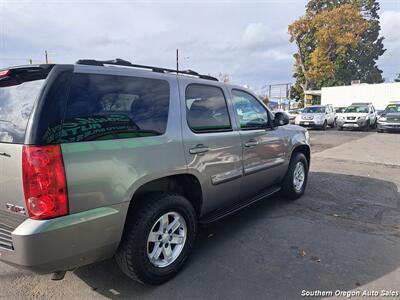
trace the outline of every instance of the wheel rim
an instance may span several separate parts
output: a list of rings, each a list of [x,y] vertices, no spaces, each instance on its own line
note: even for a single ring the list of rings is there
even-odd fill
[[[293,182],[294,187],[297,192],[300,192],[304,184],[305,180],[305,168],[303,162],[298,161],[297,163],[294,171]]]
[[[178,212],[168,212],[161,216],[154,224],[148,236],[147,243],[147,256],[152,264],[157,267],[165,267],[173,263],[180,255],[185,245],[187,234],[187,227],[185,219]]]

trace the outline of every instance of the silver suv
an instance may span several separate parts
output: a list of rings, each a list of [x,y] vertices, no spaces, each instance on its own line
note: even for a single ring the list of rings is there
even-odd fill
[[[305,107],[300,115],[297,116],[295,120],[295,124],[305,127],[318,128],[325,130],[327,129],[328,125],[332,128],[336,127],[336,114],[335,110],[332,105],[328,104],[329,105],[314,105]]]
[[[210,223],[279,191],[285,198],[296,199],[303,195],[306,187],[310,160],[309,133],[301,127],[289,125],[287,116],[282,113],[273,114],[253,93],[242,87],[218,82],[215,78],[190,71],[180,71],[137,65],[121,60],[105,61],[81,60],[73,65],[31,65],[0,70],[0,259],[5,262],[40,273],[55,272],[60,280],[67,270],[115,256],[117,263],[129,277],[148,284],[159,284],[173,277],[181,268],[191,252],[200,223]]]

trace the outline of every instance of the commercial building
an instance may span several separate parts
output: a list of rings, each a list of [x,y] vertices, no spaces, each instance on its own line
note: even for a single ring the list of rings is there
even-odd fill
[[[355,102],[365,102],[372,103],[377,110],[383,110],[390,101],[400,101],[400,83],[362,84],[364,83],[358,84],[359,83],[348,86],[325,87],[318,91],[306,91],[306,105],[316,104],[320,101],[321,104],[331,104],[336,107],[348,106]]]

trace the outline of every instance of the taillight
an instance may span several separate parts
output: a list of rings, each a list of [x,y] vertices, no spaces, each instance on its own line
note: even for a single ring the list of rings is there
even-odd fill
[[[47,219],[62,216],[68,214],[68,199],[65,173],[61,149],[59,145],[54,145],[50,146],[23,146],[22,160],[23,182],[26,206],[30,217],[36,219]]]

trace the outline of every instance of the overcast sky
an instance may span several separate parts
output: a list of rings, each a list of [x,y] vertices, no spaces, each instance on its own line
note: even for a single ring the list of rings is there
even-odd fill
[[[71,63],[80,58],[110,59],[118,57],[140,64],[154,65],[175,68],[175,49],[179,47],[181,69],[190,69],[214,75],[221,73],[229,73],[232,81],[239,84],[246,84],[257,90],[268,84],[287,82],[292,82],[293,58],[294,46],[288,42],[287,26],[304,13],[306,1],[301,0],[283,1],[137,1],[76,1],[18,1],[0,0],[0,67],[18,64],[26,64],[30,58],[35,62],[44,62],[44,49],[48,50],[50,60],[57,63]],[[392,81],[400,71],[400,0],[381,1],[381,25],[387,51],[378,63],[386,79]]]

